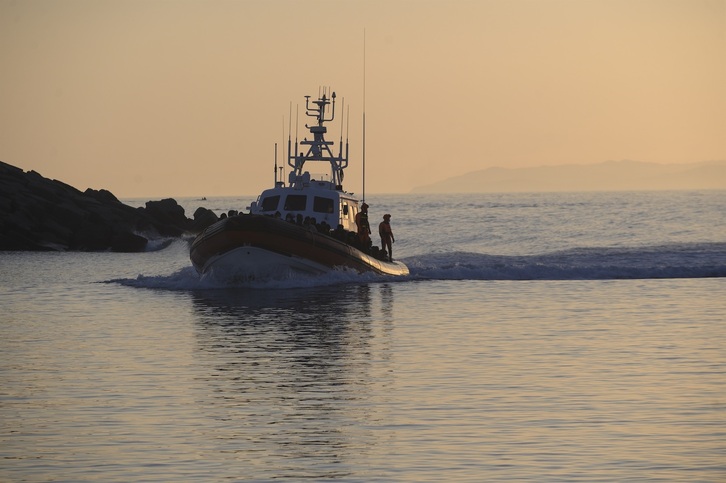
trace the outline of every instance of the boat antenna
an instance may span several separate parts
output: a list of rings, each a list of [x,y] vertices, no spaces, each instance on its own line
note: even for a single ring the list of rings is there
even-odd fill
[[[290,159],[291,149],[291,133],[292,113],[291,115],[292,109],[292,101],[290,101],[289,110],[289,117],[288,122],[289,120],[288,133],[287,153],[287,157],[288,161]],[[284,137],[284,132],[283,133],[283,139]],[[283,126],[283,131],[284,131],[284,127]],[[284,179],[281,180],[284,181]]]
[[[277,148],[278,144],[276,143],[275,142],[274,149],[274,186],[277,186],[278,176],[277,152]]]
[[[344,132],[344,123],[345,121],[343,116],[341,116],[341,123],[340,140],[341,146]],[[343,98],[342,101],[341,112],[345,112],[345,98]]]
[[[365,111],[366,105],[366,32],[364,27],[363,36],[363,110],[362,114],[363,116],[362,121],[363,125],[362,140],[362,201],[365,202],[365,189],[366,167],[366,115]]]
[[[294,156],[297,157],[298,153],[298,131],[299,111],[299,105],[296,105],[296,134],[295,149]]]
[[[347,156],[347,152],[349,139],[349,135],[350,127],[349,129],[350,121],[350,106],[347,106],[346,117],[346,124],[345,128],[346,134],[346,158]]]
[[[342,159],[343,153],[343,136],[345,128],[345,121],[344,116],[341,116],[341,126],[339,146],[339,152],[338,157]],[[343,97],[342,102],[341,112],[345,112],[345,97],[344,99]]]
[[[280,174],[279,181],[284,183],[284,164],[283,162],[281,167],[280,165],[278,168]],[[281,133],[282,134],[281,141],[281,146],[284,146],[284,131],[285,133],[284,124],[284,116],[282,116],[281,123],[282,130]],[[283,155],[284,153],[284,147],[283,149]]]
[[[350,133],[349,125],[350,119],[349,121],[350,115],[350,107],[348,104],[347,108],[346,121],[346,131],[345,154],[346,161],[349,157],[349,131]],[[343,173],[341,169],[341,182],[342,184]]]

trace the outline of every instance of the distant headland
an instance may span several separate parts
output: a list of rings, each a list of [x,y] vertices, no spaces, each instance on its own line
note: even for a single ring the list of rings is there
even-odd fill
[[[687,164],[662,164],[631,161],[609,161],[601,163],[588,165],[570,165],[547,166],[514,169],[497,167],[471,172],[427,185],[414,188],[412,193],[475,193],[500,192],[607,191],[680,190],[726,189],[726,161],[717,161]]]
[[[89,189],[84,192],[62,182],[46,178],[34,171],[26,172],[19,168],[0,161],[0,250],[23,251],[102,251],[135,252],[145,251],[149,240],[175,238],[198,233],[219,219],[212,211],[201,207],[195,211],[192,219],[187,218],[183,209],[173,198],[147,202],[145,207],[134,208],[121,202],[110,191]]]

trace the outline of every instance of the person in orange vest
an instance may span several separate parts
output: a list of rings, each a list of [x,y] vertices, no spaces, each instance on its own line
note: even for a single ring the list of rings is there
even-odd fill
[[[364,202],[361,206],[361,211],[358,212],[355,217],[355,222],[357,226],[358,234],[359,239],[362,245],[367,249],[370,247],[371,243],[370,236],[371,232],[370,225],[368,219],[368,211],[369,205]]]
[[[381,248],[388,251],[388,255],[389,261],[393,262],[392,253],[392,245],[395,241],[390,224],[391,215],[386,213],[383,217],[384,221],[379,224],[379,234],[381,238]]]

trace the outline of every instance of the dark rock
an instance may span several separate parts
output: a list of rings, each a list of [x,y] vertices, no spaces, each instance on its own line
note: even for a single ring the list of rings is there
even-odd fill
[[[198,207],[193,216],[194,220],[193,225],[195,232],[200,232],[220,220],[215,213],[211,210],[203,207]]]
[[[184,209],[173,199],[169,198],[158,201],[147,201],[145,211],[158,222],[164,225],[162,234],[169,236],[180,236],[184,231],[188,231],[192,229],[192,222],[186,218]]]
[[[75,229],[69,245],[70,249],[78,251],[100,251],[107,250],[111,245],[113,238],[113,231],[107,226],[90,223],[85,223]]]
[[[183,224],[187,222],[184,210],[172,197],[157,201],[150,201],[146,202],[146,211],[160,221],[166,221],[173,224]]]
[[[149,239],[133,233],[119,233],[113,237],[111,245],[111,250],[115,252],[140,252],[145,250]]]
[[[95,199],[100,202],[105,203],[122,203],[109,191],[104,189],[98,190],[94,190],[89,188],[83,193],[86,195]]]
[[[194,232],[203,223],[186,218],[183,208],[173,199],[148,202],[145,208],[134,208],[122,203],[110,191],[89,189],[84,192],[62,182],[45,178],[35,171],[27,172],[0,161],[0,250],[69,250],[92,251],[108,250],[121,251],[144,251],[150,238],[175,237]]]

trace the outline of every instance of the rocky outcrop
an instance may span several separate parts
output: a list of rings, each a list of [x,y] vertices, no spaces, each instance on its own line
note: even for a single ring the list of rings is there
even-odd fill
[[[145,208],[134,208],[122,203],[110,191],[89,189],[83,192],[62,182],[45,178],[35,171],[25,172],[19,168],[0,162],[0,250],[53,250],[137,252],[145,250],[149,239],[176,237],[201,231],[216,220],[216,215],[208,210],[193,220],[187,218],[182,207],[173,199],[147,202]]]
[[[194,212],[193,217],[194,218],[193,227],[194,231],[198,233],[202,231],[207,227],[219,220],[219,218],[212,210],[202,207],[200,207]]]

